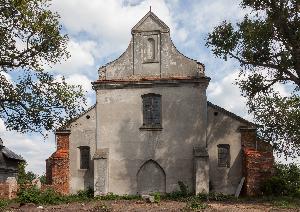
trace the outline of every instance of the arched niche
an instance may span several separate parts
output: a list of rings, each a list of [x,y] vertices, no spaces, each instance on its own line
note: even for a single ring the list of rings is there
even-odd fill
[[[155,40],[153,38],[149,38],[147,39],[146,52],[146,56],[148,61],[152,61],[155,60]]]
[[[142,165],[137,174],[137,185],[138,193],[141,194],[149,194],[157,192],[164,193],[166,192],[166,176],[164,171],[162,168],[156,161],[152,160],[148,160]]]

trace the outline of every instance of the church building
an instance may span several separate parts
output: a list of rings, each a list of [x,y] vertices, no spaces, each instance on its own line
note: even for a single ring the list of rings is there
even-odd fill
[[[206,89],[211,79],[205,73],[205,65],[185,56],[178,51],[171,40],[169,27],[150,10],[131,30],[132,37],[127,50],[117,59],[101,67],[98,72],[98,80],[92,83],[96,96],[96,104],[63,128],[56,130],[57,150],[46,161],[47,182],[63,194],[74,193],[80,190],[92,188],[96,195],[104,195],[110,192],[117,194],[150,194],[155,192],[168,193],[179,190],[178,181],[183,182],[192,193],[203,193],[214,192],[228,194],[235,194],[242,187],[245,194],[252,195],[259,193],[259,183],[271,175],[274,160],[271,147],[258,139],[256,135],[256,125],[212,103],[207,101]]]

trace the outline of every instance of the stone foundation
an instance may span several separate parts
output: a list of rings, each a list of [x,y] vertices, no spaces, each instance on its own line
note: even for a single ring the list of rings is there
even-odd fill
[[[48,185],[56,191],[63,194],[68,194],[69,192],[69,180],[70,176],[69,169],[69,138],[70,132],[69,130],[66,130],[62,131],[56,131],[57,150],[46,161],[46,180]]]
[[[0,199],[13,199],[17,197],[18,185],[16,179],[13,177],[8,177],[6,181],[2,182],[0,182]]]

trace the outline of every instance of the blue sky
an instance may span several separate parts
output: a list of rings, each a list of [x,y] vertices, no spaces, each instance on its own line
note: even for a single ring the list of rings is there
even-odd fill
[[[60,76],[64,75],[68,83],[82,85],[87,95],[88,107],[95,103],[95,94],[91,86],[91,82],[97,79],[97,71],[99,67],[116,58],[125,50],[129,43],[131,36],[131,28],[149,11],[150,5],[154,13],[170,27],[172,40],[179,51],[189,57],[197,60],[205,64],[207,76],[211,77],[211,81],[207,91],[208,100],[247,119],[251,120],[251,116],[247,114],[247,110],[244,99],[240,96],[240,92],[234,81],[238,77],[239,65],[233,60],[224,61],[214,57],[210,51],[205,46],[205,39],[207,35],[216,26],[224,20],[235,22],[241,19],[245,13],[239,6],[239,0],[217,0],[211,1],[197,0],[89,0],[53,0],[51,9],[60,14],[64,32],[68,34],[70,39],[68,48],[71,54],[71,58],[47,69],[55,75]],[[37,134],[27,135],[6,131],[3,122],[0,118],[0,133],[5,145],[17,153],[22,155],[28,162],[28,169],[42,175],[45,171],[45,161],[55,150],[55,143],[53,133],[45,140]],[[279,86],[278,90],[283,93],[287,92],[284,88]]]

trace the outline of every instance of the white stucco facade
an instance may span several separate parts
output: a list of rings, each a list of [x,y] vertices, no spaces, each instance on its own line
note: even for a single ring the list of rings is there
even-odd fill
[[[242,177],[241,141],[239,127],[252,124],[217,106],[207,102],[206,91],[210,78],[205,75],[204,65],[183,55],[177,51],[171,40],[169,28],[150,11],[132,30],[132,38],[128,48],[118,59],[104,66],[99,69],[99,79],[92,83],[96,93],[96,105],[80,116],[70,124],[70,191],[74,193],[80,190],[90,187],[94,189],[96,195],[112,192],[118,194],[138,194],[149,193],[158,191],[163,193],[178,190],[178,181],[182,181],[192,191],[197,193],[213,191],[229,194],[234,193]],[[160,95],[160,128],[143,127],[144,106],[142,97],[146,94]],[[225,144],[230,146],[230,163],[228,167],[218,167],[218,144]],[[90,147],[89,168],[85,169],[80,169],[80,149],[83,145]]]

